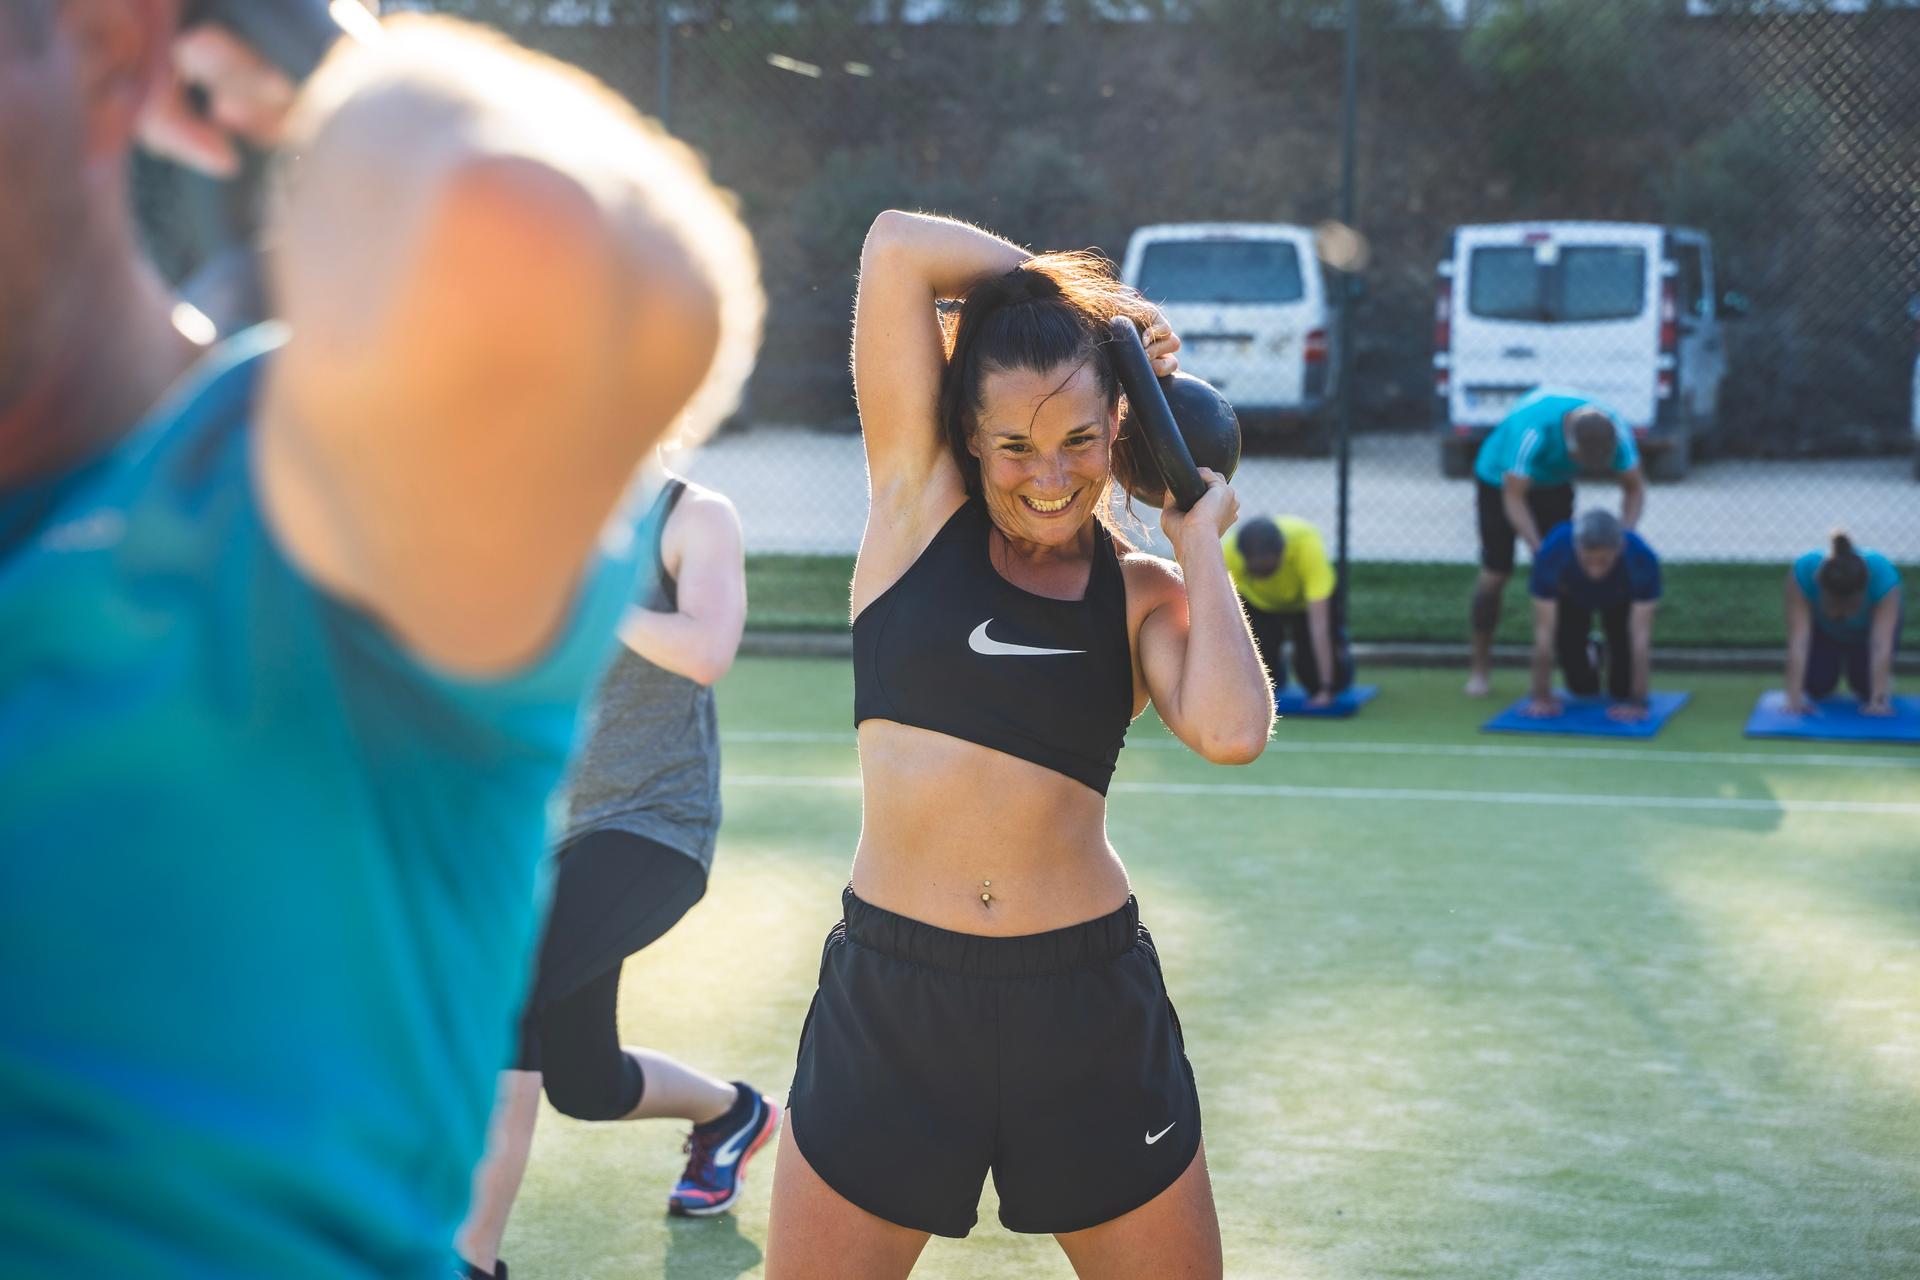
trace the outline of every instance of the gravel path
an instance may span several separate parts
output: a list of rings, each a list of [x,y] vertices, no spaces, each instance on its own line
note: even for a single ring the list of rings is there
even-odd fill
[[[1842,460],[1705,462],[1684,481],[1651,489],[1642,532],[1667,559],[1783,561],[1821,542],[1834,524],[1846,525],[1860,542],[1906,562],[1920,561],[1920,491],[1905,457]],[[864,520],[864,463],[857,435],[760,426],[711,441],[686,467],[690,475],[729,494],[741,508],[750,550],[765,552],[853,552]],[[1356,436],[1352,468],[1351,555],[1358,560],[1472,560],[1478,553],[1468,484],[1439,476],[1434,441],[1426,435]],[[1236,484],[1244,510],[1283,511],[1317,522],[1332,541],[1335,510],[1335,466],[1331,460],[1255,456],[1244,461]],[[1595,499],[1612,500],[1607,485],[1588,486]]]

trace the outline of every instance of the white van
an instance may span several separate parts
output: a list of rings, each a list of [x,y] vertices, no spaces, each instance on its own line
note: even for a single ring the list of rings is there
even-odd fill
[[[1647,224],[1596,222],[1536,222],[1455,227],[1438,270],[1433,360],[1442,470],[1449,476],[1468,476],[1479,443],[1521,396],[1543,384],[1576,388],[1606,403],[1628,419],[1643,447],[1648,473],[1659,480],[1685,476],[1695,442],[1711,438],[1718,426],[1726,364],[1721,320],[1744,309],[1736,295],[1718,296],[1710,240],[1698,230]]]
[[[1334,386],[1328,299],[1311,229],[1284,223],[1183,223],[1140,227],[1131,235],[1122,266],[1123,279],[1160,307],[1182,340],[1181,368],[1215,385],[1234,407],[1248,436],[1271,433],[1290,436],[1310,450],[1323,453],[1330,444],[1324,415]]]

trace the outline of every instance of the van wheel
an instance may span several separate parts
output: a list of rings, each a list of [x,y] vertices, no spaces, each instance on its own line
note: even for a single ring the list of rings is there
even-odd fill
[[[1913,462],[1913,476],[1916,481],[1920,481],[1920,440],[1917,440],[1914,445]]]
[[[1659,482],[1676,482],[1685,478],[1690,468],[1692,439],[1691,432],[1683,432],[1670,440],[1664,448],[1650,455],[1647,470],[1650,479]]]
[[[1464,479],[1472,472],[1472,453],[1465,442],[1443,438],[1439,442],[1439,457],[1441,474],[1448,479]]]

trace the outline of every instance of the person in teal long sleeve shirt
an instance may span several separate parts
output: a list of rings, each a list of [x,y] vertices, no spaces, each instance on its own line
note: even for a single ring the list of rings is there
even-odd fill
[[[224,27],[174,32],[174,4],[40,0],[0,5],[0,705],[0,1271],[11,1277],[139,1276],[151,1280],[441,1280],[530,968],[547,802],[574,739],[578,705],[610,655],[634,578],[636,463],[683,414],[700,430],[736,391],[761,310],[750,242],[690,156],[584,77],[442,18],[396,18],[380,40],[335,50],[289,117],[290,86]],[[203,358],[204,320],[179,308],[137,247],[126,176],[133,134],[218,166],[232,144],[217,121],[295,154],[275,208],[275,291],[288,329],[244,333]],[[211,111],[190,111],[178,75],[192,74]]]

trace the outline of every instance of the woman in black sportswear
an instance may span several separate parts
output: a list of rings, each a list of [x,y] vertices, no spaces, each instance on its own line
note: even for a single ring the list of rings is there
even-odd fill
[[[1147,463],[1121,431],[1119,388],[1104,345],[1111,316],[1135,317],[1160,374],[1173,369],[1178,342],[1154,310],[1091,255],[1036,256],[978,229],[942,219],[888,211],[875,220],[862,255],[853,366],[869,466],[870,511],[853,583],[856,707],[863,782],[863,827],[843,911],[823,950],[819,990],[802,1033],[788,1128],[775,1178],[768,1277],[906,1276],[931,1233],[965,1236],[990,1171],[1010,1230],[1054,1234],[1082,1276],[1218,1276],[1221,1254],[1191,1072],[1153,948],[1105,830],[1105,792],[1127,725],[1150,701],[1179,739],[1215,763],[1245,763],[1260,755],[1271,727],[1272,697],[1219,549],[1238,504],[1220,475],[1192,511],[1160,514],[1178,564],[1137,552],[1111,530],[1109,489]],[[936,303],[962,300],[943,325]]]

